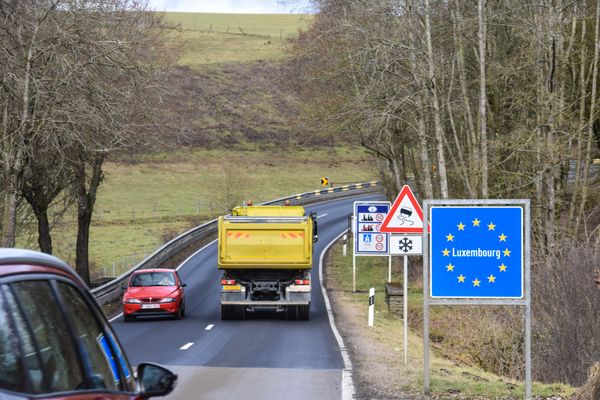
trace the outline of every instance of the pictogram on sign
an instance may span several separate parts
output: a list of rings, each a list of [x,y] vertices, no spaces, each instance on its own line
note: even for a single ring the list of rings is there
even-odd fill
[[[400,192],[393,204],[390,211],[387,215],[380,227],[380,232],[391,233],[422,233],[423,229],[423,212],[412,191],[408,185],[405,185]]]

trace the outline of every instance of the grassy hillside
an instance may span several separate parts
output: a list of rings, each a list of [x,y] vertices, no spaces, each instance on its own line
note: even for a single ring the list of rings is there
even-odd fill
[[[167,20],[181,27],[180,32],[175,35],[175,47],[180,48],[179,58],[169,77],[169,86],[171,93],[166,96],[165,109],[167,115],[165,121],[176,142],[196,146],[227,146],[243,144],[247,142],[276,144],[323,144],[327,139],[321,138],[317,132],[306,131],[294,121],[302,106],[288,86],[285,65],[281,62],[286,59],[284,31],[292,34],[308,25],[312,17],[305,15],[248,15],[167,13]],[[252,29],[260,35],[242,34],[238,28],[245,32]]]
[[[297,33],[298,29],[306,28],[312,19],[312,15],[306,14],[235,14],[213,13],[192,13],[168,12],[164,14],[168,23],[177,24],[184,30],[207,32],[210,31],[224,33],[255,35],[282,38],[284,38]]]
[[[297,33],[299,29],[305,29],[311,22],[313,16],[300,14],[267,14],[263,15],[249,14],[172,13],[165,13],[166,21],[181,29],[178,38],[182,53],[178,61],[179,65],[194,67],[206,64],[234,62],[249,62],[263,60],[271,61],[280,60],[285,57],[284,49],[285,39]]]

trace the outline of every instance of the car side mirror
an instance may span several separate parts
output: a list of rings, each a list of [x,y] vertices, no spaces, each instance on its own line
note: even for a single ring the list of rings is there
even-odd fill
[[[187,283],[183,283],[179,286],[183,287],[187,287]]]
[[[141,363],[137,369],[137,378],[140,390],[139,395],[141,398],[146,399],[151,397],[166,396],[173,390],[177,381],[177,375],[161,365],[153,363]]]
[[[121,289],[126,290],[127,288],[127,283],[126,285],[125,283],[121,285]]]

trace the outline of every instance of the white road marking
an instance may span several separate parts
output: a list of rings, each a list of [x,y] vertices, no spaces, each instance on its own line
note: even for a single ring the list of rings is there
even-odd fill
[[[318,219],[319,219],[328,215],[327,213],[323,213],[325,214],[318,215],[317,218]]]
[[[186,350],[193,346],[194,343],[192,342],[190,342],[186,344],[181,347],[180,346],[180,350]]]
[[[114,321],[124,315],[122,314],[124,313],[119,313],[119,314],[115,316],[110,319],[109,318],[109,322],[113,322]]]
[[[323,283],[323,263],[324,257],[329,248],[342,236],[347,233],[347,229],[339,235],[328,244],[321,253],[319,264],[319,276],[320,284],[324,299],[330,325],[336,339],[341,352],[344,363],[344,368],[342,372],[342,400],[354,400],[355,389],[352,377],[352,371],[353,367],[349,355],[348,351],[345,346],[343,339],[335,325],[335,323],[330,301]]]
[[[214,324],[209,324],[205,329],[205,330],[210,331],[214,326]]]
[[[198,254],[213,244],[218,241],[218,239],[214,239],[214,240],[207,244],[197,251],[191,255],[179,265],[176,269],[176,271],[178,271],[186,265],[186,263]]]

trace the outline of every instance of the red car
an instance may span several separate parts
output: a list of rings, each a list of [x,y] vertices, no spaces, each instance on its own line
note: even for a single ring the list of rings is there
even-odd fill
[[[173,389],[177,376],[158,364],[145,363],[138,365],[136,377],[111,327],[86,286],[72,268],[56,257],[28,250],[0,249],[0,399],[109,400],[140,400],[155,396],[165,396]]]
[[[185,300],[184,287],[187,285],[182,283],[180,278],[176,271],[171,269],[146,269],[134,272],[130,279],[123,296],[123,313],[125,321],[130,321],[140,316],[155,316],[168,315],[173,316],[177,319],[185,318]]]

